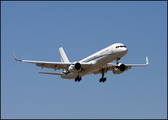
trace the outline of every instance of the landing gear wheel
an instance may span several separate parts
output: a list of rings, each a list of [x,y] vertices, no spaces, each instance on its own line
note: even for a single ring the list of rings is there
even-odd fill
[[[76,77],[75,80],[76,83],[78,81]]]
[[[106,81],[106,77],[102,78],[98,81],[100,82],[104,82],[103,83]]]
[[[102,78],[98,80],[100,81],[98,82],[102,82]]]
[[[82,78],[80,77],[79,76],[78,82],[80,82]]]
[[[76,81],[80,82],[82,78],[78,76],[78,77],[75,78],[75,82],[78,82]]]
[[[103,84],[106,80],[106,77],[104,78],[103,79]]]

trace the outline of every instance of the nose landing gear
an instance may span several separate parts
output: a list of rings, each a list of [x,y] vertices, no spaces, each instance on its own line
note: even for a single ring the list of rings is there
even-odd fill
[[[118,58],[116,60],[118,66],[120,58]]]

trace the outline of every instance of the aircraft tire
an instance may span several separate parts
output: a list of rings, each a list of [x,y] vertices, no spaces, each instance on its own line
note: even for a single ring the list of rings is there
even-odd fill
[[[99,81],[99,82],[103,82],[104,81],[102,77]]]

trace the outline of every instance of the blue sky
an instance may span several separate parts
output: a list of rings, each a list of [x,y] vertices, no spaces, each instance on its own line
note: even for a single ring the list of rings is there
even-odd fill
[[[25,1],[19,1],[15,2],[7,1],[2,1],[1,4],[1,118],[90,118],[141,118],[167,118],[167,1],[140,2],[132,1],[127,2],[119,1],[91,1],[72,1],[68,2],[54,1]],[[99,82],[101,74],[96,75],[92,74],[83,77],[81,82],[76,82],[73,80],[62,79],[58,76],[37,74],[37,72],[55,72],[46,68],[42,69],[33,64],[27,63],[16,62],[13,57],[12,51],[14,51],[17,58],[20,59],[49,61],[60,61],[60,57],[58,48],[63,47],[70,61],[78,61],[110,45],[118,42],[123,43],[128,47],[128,54],[119,60],[122,63],[145,63],[145,57],[149,56],[149,65],[146,67],[135,67],[117,76],[110,71],[105,76],[108,80],[104,83]]]

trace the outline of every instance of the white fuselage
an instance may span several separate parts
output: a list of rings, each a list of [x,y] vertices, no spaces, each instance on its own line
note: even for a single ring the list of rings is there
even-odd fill
[[[77,76],[78,75],[81,77],[85,75],[90,74],[98,70],[102,69],[102,67],[111,62],[126,55],[128,50],[127,49],[124,44],[120,43],[116,43],[114,44],[109,46],[91,55],[86,58],[81,60],[81,61],[78,62],[81,63],[91,63],[92,65],[90,67],[80,71],[79,73],[73,73],[63,74],[62,73],[61,78],[68,79],[75,79]]]

